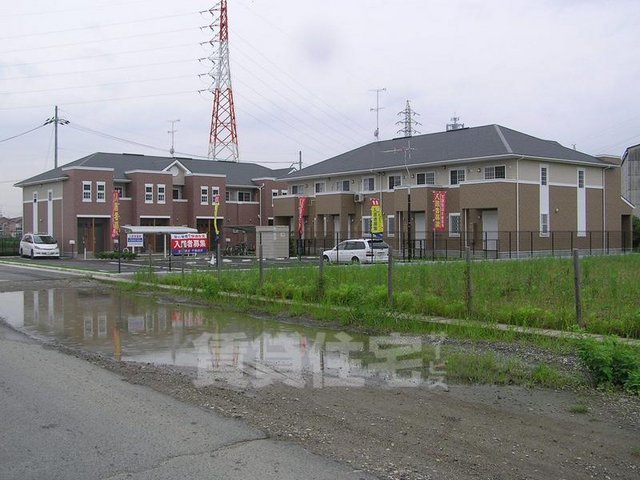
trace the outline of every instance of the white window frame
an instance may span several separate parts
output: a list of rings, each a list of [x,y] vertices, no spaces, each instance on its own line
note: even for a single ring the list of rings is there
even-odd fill
[[[451,213],[450,212],[448,222],[449,220],[449,237],[460,237],[461,231],[461,214],[459,213]],[[454,223],[453,218],[457,218],[457,231],[453,229]]]
[[[375,191],[375,177],[366,177],[362,179],[362,191],[365,192],[371,192]]]
[[[301,184],[291,185],[291,194],[294,195],[304,195],[304,185]]]
[[[166,202],[166,185],[164,184],[157,184],[157,203],[160,204],[165,204]]]
[[[106,182],[102,181],[97,181],[96,184],[96,202],[101,203],[105,203],[106,201]]]
[[[350,192],[350,188],[351,182],[348,180],[338,180],[336,183],[336,191],[339,192]]]
[[[393,190],[398,187],[402,186],[402,175],[389,175],[387,180],[388,184],[389,190]],[[393,185],[391,185],[391,182],[393,178]],[[398,179],[397,183],[396,179]]]
[[[370,216],[363,216],[362,219],[362,233],[363,237],[371,235],[371,227],[372,227],[371,223],[372,217]],[[368,230],[366,227],[368,224]]]
[[[215,202],[215,197],[220,195],[220,188],[217,186],[212,186],[211,189],[211,204],[213,205]]]
[[[123,198],[124,194],[124,187],[122,186],[114,186],[114,191],[117,192],[118,192],[118,196],[119,198]]]
[[[252,196],[250,191],[247,191],[243,190],[237,192],[237,201],[240,202],[249,202],[253,201],[251,199]],[[248,195],[248,200],[241,200],[241,197],[245,197],[243,196]]]
[[[435,172],[433,171],[429,171],[425,172],[420,172],[416,174],[416,184],[419,185],[435,185]],[[420,177],[423,176],[424,182],[420,182]],[[431,181],[428,180],[431,179]]]
[[[280,192],[281,197],[282,196],[284,196],[288,195],[288,190],[284,189],[283,188]]]
[[[387,218],[387,236],[390,237],[395,237],[396,228],[395,215],[388,215]]]
[[[452,185],[458,185],[461,183],[466,181],[466,171],[463,167],[459,169],[451,169],[449,172],[449,184]],[[455,171],[456,175],[456,180],[454,183],[452,176]]]
[[[587,222],[586,207],[586,169],[578,169],[576,181],[577,185],[577,237],[586,237]]]
[[[83,181],[82,184],[82,201],[85,202],[92,202],[92,182],[90,181]]]
[[[326,182],[322,181],[324,182],[315,182],[314,187],[314,191],[316,194],[319,193],[324,193],[326,190]]]
[[[144,203],[147,204],[151,204],[153,203],[153,199],[154,193],[153,195],[154,186],[153,184],[147,183],[146,185],[145,183],[144,199]]]
[[[505,179],[506,177],[506,165],[496,165],[494,166],[489,166],[484,168],[484,180]],[[497,176],[497,169],[502,169],[502,176]]]
[[[201,186],[200,189],[200,204],[203,205],[208,205],[209,201],[209,190],[208,186]]]
[[[540,185],[543,186],[548,186],[549,171],[547,166],[541,166],[540,169]]]
[[[279,194],[279,190],[277,189],[272,189],[272,198],[275,197],[277,197]]]

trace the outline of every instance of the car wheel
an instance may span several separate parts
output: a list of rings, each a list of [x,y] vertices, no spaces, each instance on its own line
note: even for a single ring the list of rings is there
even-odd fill
[[[352,256],[351,263],[354,264],[359,264],[360,262],[360,261],[359,257],[355,256],[353,258]]]
[[[19,256],[22,257],[24,256],[22,248],[20,248],[19,251]]]
[[[34,250],[32,249],[30,253],[30,258],[33,259],[34,259]]]
[[[323,261],[326,263],[330,263],[330,259],[327,255],[323,255]]]

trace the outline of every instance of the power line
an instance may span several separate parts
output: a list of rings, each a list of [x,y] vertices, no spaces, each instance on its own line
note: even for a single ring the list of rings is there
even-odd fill
[[[41,128],[45,126],[45,124],[43,124],[26,131],[19,134],[14,135],[10,137],[0,140],[0,144],[1,143],[17,138],[32,132]]]

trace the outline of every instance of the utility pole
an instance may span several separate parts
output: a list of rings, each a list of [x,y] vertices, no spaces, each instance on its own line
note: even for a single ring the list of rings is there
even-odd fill
[[[412,256],[412,247],[411,240],[412,236],[411,205],[411,179],[408,167],[411,160],[411,151],[416,150],[410,146],[410,138],[407,141],[407,147],[388,150],[383,151],[383,153],[394,153],[403,152],[404,156],[404,163],[407,179],[407,232],[408,260],[410,263]]]
[[[167,122],[171,123],[171,130],[167,132],[172,135],[171,136],[171,146],[169,152],[171,156],[174,156],[175,151],[174,144],[174,139],[175,133],[177,130],[175,128],[175,123],[180,122],[180,118],[175,120],[170,120]]]
[[[54,111],[54,117],[49,118],[45,121],[45,125],[53,123],[54,125],[54,168],[58,168],[58,124],[65,125],[70,123],[68,120],[59,118],[58,113],[58,107],[56,104]]]
[[[379,107],[379,96],[380,92],[386,91],[386,87],[382,88],[381,88],[370,90],[371,91],[376,92],[376,107],[374,108],[370,108],[370,111],[375,111],[376,113],[376,128],[374,132],[374,136],[377,142],[379,139],[379,111],[385,107]]]
[[[299,153],[298,168],[299,172],[302,168],[302,152],[300,149]]]

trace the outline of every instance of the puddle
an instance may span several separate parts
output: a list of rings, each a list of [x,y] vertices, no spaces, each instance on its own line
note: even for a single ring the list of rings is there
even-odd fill
[[[10,324],[33,334],[55,339],[61,343],[120,360],[168,365],[197,369],[197,382],[202,385],[223,381],[242,387],[258,387],[278,382],[300,387],[312,382],[313,386],[357,386],[372,382],[392,386],[414,386],[426,383],[437,384],[442,375],[439,345],[423,344],[420,337],[394,335],[377,337],[297,325],[291,325],[223,310],[158,303],[154,300],[114,290],[62,288],[33,291],[0,293],[0,316]]]

